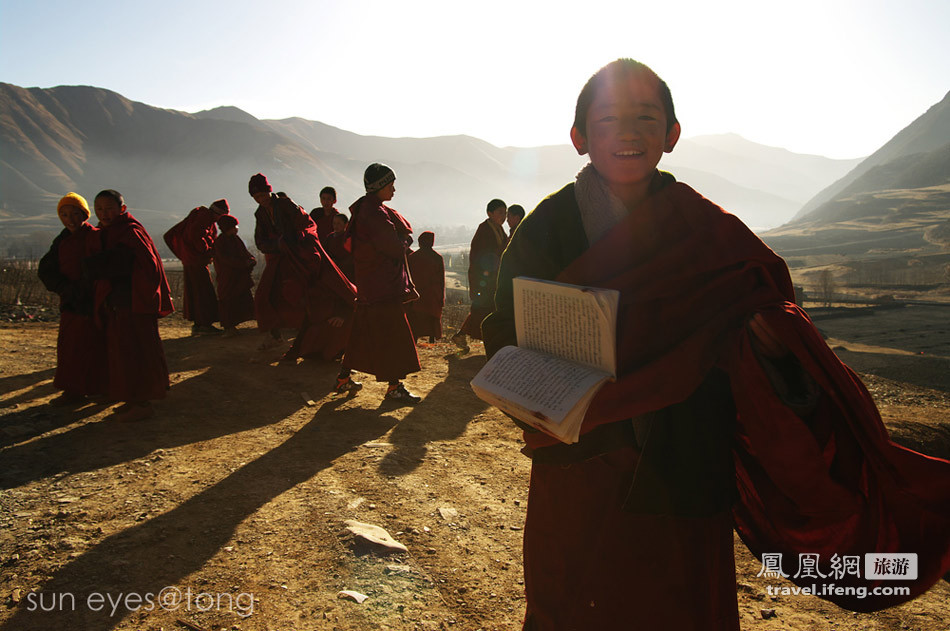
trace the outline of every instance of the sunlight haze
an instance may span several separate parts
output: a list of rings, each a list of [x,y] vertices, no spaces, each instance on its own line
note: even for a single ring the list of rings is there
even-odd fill
[[[302,0],[140,3],[105,0],[86,2],[0,0],[0,80],[24,87],[90,84],[147,104],[191,112],[233,104],[263,120],[300,116],[366,135],[403,136],[472,135],[503,147],[566,144],[577,92],[594,70],[619,56],[631,56],[651,66],[670,84],[685,136],[733,132],[758,143],[837,158],[852,158],[870,154],[934,104],[950,90],[950,4],[944,0],[755,2],[583,2],[570,9],[552,2],[485,1],[475,5],[451,2],[311,2]]]

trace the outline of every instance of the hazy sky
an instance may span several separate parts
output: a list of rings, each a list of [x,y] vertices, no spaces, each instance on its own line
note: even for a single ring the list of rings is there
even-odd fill
[[[478,2],[407,0],[272,0],[268,1],[0,0],[0,80],[24,87],[86,84],[114,90],[135,101],[191,112],[221,105],[235,105],[260,118],[305,117],[362,134],[393,136],[473,135],[500,146],[567,143],[577,93],[590,74],[612,59],[628,55],[652,66],[670,85],[686,137],[733,131],[755,142],[838,158],[867,156],[950,91],[950,1],[944,0],[648,1],[584,1],[571,3],[482,0]]]

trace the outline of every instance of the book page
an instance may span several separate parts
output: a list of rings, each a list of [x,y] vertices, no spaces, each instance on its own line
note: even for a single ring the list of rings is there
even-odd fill
[[[615,290],[579,286],[522,277],[513,280],[516,333],[519,346],[557,356],[616,376],[616,320],[620,293]]]
[[[607,373],[593,370],[575,363],[538,352],[511,346],[507,346],[498,351],[472,381],[473,388],[480,388],[494,393],[527,410],[536,419],[548,420],[556,424],[561,422],[583,396],[598,384],[610,378]],[[521,419],[530,423],[531,419]]]

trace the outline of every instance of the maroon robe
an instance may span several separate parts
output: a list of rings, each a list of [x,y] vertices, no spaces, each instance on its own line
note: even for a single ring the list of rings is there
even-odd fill
[[[369,194],[356,201],[350,208],[352,218],[348,225],[346,234],[350,240],[354,262],[357,291],[357,306],[350,338],[343,361],[343,367],[372,374],[380,381],[394,382],[420,369],[413,336],[405,312],[403,304],[419,297],[409,274],[406,252],[411,239],[411,226],[399,213],[383,204],[375,195]]]
[[[318,240],[311,238],[305,239],[309,273],[309,280],[307,286],[307,325],[299,334],[301,338],[299,345],[295,339],[295,345],[300,356],[331,360],[343,353],[349,339],[356,296],[356,289],[326,253]],[[332,326],[329,321],[332,318],[341,318],[344,324],[339,327]]]
[[[442,338],[441,318],[445,299],[445,278],[443,258],[432,248],[421,247],[407,256],[410,273],[420,297],[407,305],[407,315],[415,338],[426,337]]]
[[[217,300],[208,267],[211,261],[214,242],[217,235],[217,228],[215,222],[217,214],[207,207],[201,206],[190,211],[189,215],[164,234],[165,243],[183,263],[183,315],[185,319],[193,322],[198,326],[211,326],[218,318]]]
[[[93,316],[93,286],[91,281],[82,274],[82,260],[101,251],[100,235],[97,229],[84,222],[74,234],[66,229],[54,240],[48,253],[41,259],[38,270],[41,279],[46,287],[60,296],[60,319],[57,342],[57,365],[53,383],[56,388],[71,394],[91,395],[105,393],[107,388],[107,369],[104,332],[96,325]]]
[[[494,296],[497,284],[497,275],[500,258],[508,242],[502,227],[492,224],[491,219],[487,219],[478,226],[470,246],[468,275],[471,310],[459,331],[476,339],[482,339],[481,322],[494,310]]]
[[[243,322],[255,319],[254,302],[251,290],[253,286],[252,271],[257,261],[248,251],[243,241],[237,234],[225,234],[218,235],[213,248],[213,260],[217,284],[218,308],[221,325],[225,328],[235,327]]]
[[[288,198],[272,194],[273,205],[271,212],[260,205],[255,212],[255,244],[265,257],[265,267],[254,296],[256,317],[259,330],[266,331],[282,328],[298,328],[303,324],[306,310],[305,294],[306,279],[287,257],[287,250],[281,247],[282,236],[296,234],[299,218],[302,214],[312,226],[312,221],[305,211]]]
[[[600,389],[586,415],[578,450],[596,441],[596,435],[626,426],[627,420],[688,403],[716,370],[726,372],[734,406],[734,479],[739,501],[732,510],[736,530],[754,553],[783,553],[785,571],[794,575],[799,553],[817,553],[826,574],[832,555],[863,555],[869,552],[917,552],[920,565],[919,580],[898,582],[918,596],[950,568],[950,464],[891,444],[871,398],[855,375],[836,358],[803,312],[792,303],[793,291],[785,264],[738,220],[682,184],[671,183],[650,197],[595,244],[586,244],[572,185],[549,198],[521,223],[500,267],[497,311],[484,323],[490,353],[514,340],[510,281],[517,274],[621,290],[618,345],[618,380]],[[729,516],[711,510],[696,518],[674,510],[652,514],[622,509],[637,487],[630,480],[699,440],[689,434],[658,444],[652,435],[642,453],[636,441],[566,465],[542,462],[557,441],[540,432],[525,432],[529,448],[535,454],[525,531],[526,628],[616,628],[620,625],[708,629],[737,629]],[[744,324],[755,312],[761,312],[801,366],[823,391],[815,412],[802,418],[780,397],[752,349]],[[824,595],[843,607],[862,611],[880,609],[907,600],[907,596],[875,596],[862,600],[853,595]],[[874,580],[802,578],[802,582],[875,587]],[[695,495],[705,493],[702,477],[679,484]],[[595,597],[582,585],[593,578],[601,588]],[[684,599],[683,583],[705,586]],[[701,406],[695,410],[699,429],[707,414]]]
[[[346,247],[346,234],[344,230],[340,232],[331,232],[326,239],[321,238],[321,242],[325,250],[348,279],[352,282],[355,280],[355,271],[351,252]]]
[[[341,214],[336,208],[332,208],[327,212],[322,207],[311,210],[311,216],[316,226],[318,236],[321,242],[326,248],[326,238],[334,232],[333,223],[333,217]],[[323,215],[317,218],[314,217],[318,210],[324,211]]]
[[[165,398],[169,385],[168,369],[158,328],[158,319],[173,312],[171,296],[161,259],[150,236],[140,222],[127,212],[121,214],[107,227],[100,226],[104,250],[90,260],[90,266],[96,279],[96,314],[105,320],[109,380],[108,395],[115,400],[133,402]]]

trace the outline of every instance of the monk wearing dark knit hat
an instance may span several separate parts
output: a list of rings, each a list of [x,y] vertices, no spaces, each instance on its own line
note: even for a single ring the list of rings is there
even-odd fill
[[[357,370],[374,375],[378,381],[388,381],[387,400],[416,404],[421,398],[407,390],[401,381],[410,373],[420,370],[413,334],[406,317],[404,303],[419,298],[407,265],[407,252],[412,241],[410,224],[399,213],[385,205],[395,194],[395,173],[385,164],[373,163],[364,172],[364,184],[367,194],[350,206],[352,218],[347,228],[354,262],[357,291],[357,305],[353,321],[353,329],[342,362],[335,390],[340,393],[357,391],[362,385],[351,379],[351,370]]]

